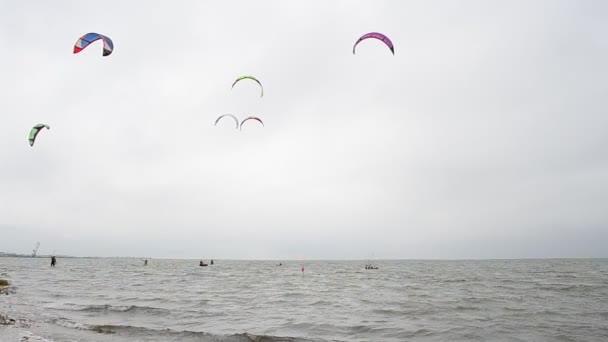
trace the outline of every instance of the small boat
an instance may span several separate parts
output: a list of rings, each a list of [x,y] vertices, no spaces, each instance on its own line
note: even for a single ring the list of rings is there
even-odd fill
[[[202,259],[199,264],[199,266],[204,267],[204,266],[208,266],[208,264],[204,263],[203,263]]]

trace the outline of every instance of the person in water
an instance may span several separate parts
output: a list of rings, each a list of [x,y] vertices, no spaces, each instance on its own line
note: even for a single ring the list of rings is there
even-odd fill
[[[51,261],[51,267],[55,267],[56,263],[56,257],[54,256],[52,256]]]
[[[147,266],[148,265],[148,261],[149,260],[145,259],[144,264],[144,266]]]
[[[211,265],[214,265],[214,261],[213,258],[210,262]]]

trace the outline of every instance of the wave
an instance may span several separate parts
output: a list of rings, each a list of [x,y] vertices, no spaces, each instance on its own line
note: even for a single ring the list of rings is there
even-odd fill
[[[246,333],[241,334],[237,334],[228,336],[227,337],[239,342],[243,341],[262,342],[320,342],[323,340],[312,340],[293,337],[282,337],[266,335],[257,335]],[[226,341],[232,341],[231,339]]]
[[[428,337],[435,334],[432,330],[427,329],[423,328],[422,328],[412,331],[402,332],[398,334],[398,337],[405,339]]]
[[[87,312],[94,312],[98,313],[103,312],[121,312],[155,314],[167,314],[172,312],[167,309],[158,308],[154,307],[131,305],[120,305],[98,304],[93,304],[87,305],[67,303],[63,303],[58,305],[50,305],[46,307],[48,308],[58,310],[72,311]]]
[[[572,279],[577,278],[579,277],[575,274],[557,274],[556,277],[559,278],[567,278]]]
[[[600,286],[584,284],[571,284],[573,285],[565,284],[546,284],[548,285],[543,285],[536,287],[539,289],[545,291],[559,292],[576,291],[583,292],[597,290],[602,288]]]
[[[335,304],[331,302],[326,300],[318,300],[313,303],[309,305],[314,306],[331,306]]]
[[[406,314],[406,312],[401,310],[388,309],[384,308],[382,309],[374,309],[372,312],[375,314],[377,314],[385,316],[390,316],[388,317],[395,316],[401,316],[405,314]]]
[[[198,331],[190,331],[186,330],[180,331],[169,329],[155,329],[126,325],[97,325],[80,323],[64,319],[55,319],[52,323],[67,328],[90,331],[102,334],[113,334],[131,337],[135,339],[145,338],[147,336],[161,337],[167,340],[185,341],[216,342],[327,342],[323,340],[313,340],[296,337],[286,337],[266,335],[259,335],[248,333],[242,333],[227,335],[219,335]]]
[[[448,279],[440,280],[444,283],[461,283],[469,281],[472,281],[470,280],[464,279],[460,279],[456,278],[458,279]]]
[[[457,311],[471,311],[480,310],[479,308],[470,306],[459,305],[454,309]]]
[[[24,331],[20,333],[21,337],[18,341],[28,341],[49,342],[54,342],[53,340],[40,336],[29,331]]]
[[[524,308],[507,307],[503,307],[504,310],[509,311],[520,312],[524,312],[528,310]]]

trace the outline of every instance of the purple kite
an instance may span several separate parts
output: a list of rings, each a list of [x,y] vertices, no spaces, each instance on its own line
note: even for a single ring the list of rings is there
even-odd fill
[[[362,35],[358,40],[357,40],[353,47],[353,54],[355,54],[355,49],[358,44],[362,41],[369,38],[373,38],[378,39],[385,43],[389,48],[393,54],[394,56],[394,47],[392,42],[388,37],[381,33],[373,32]]]

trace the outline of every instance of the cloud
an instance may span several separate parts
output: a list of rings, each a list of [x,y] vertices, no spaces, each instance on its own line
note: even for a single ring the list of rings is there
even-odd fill
[[[0,231],[0,250],[28,252],[38,239],[44,248],[61,250],[62,254],[113,256],[264,258],[368,258],[372,250],[378,258],[461,258],[607,256],[598,246],[608,241],[602,229],[608,222],[604,209],[608,194],[606,87],[608,47],[603,3],[541,2],[486,3],[482,1],[421,3],[311,2],[301,4],[226,2],[211,5],[199,2],[127,4],[112,0],[92,9],[91,2],[53,2],[6,2],[0,5],[0,40],[6,48],[0,68],[3,105],[0,121]],[[101,58],[101,47],[95,44],[76,56],[71,53],[73,42],[89,30],[112,37],[116,49],[110,57]],[[223,113],[261,116],[266,127],[247,126],[242,132],[212,124]],[[352,45],[361,34],[371,31],[385,32],[395,42],[395,57],[378,41],[365,41],[352,56]],[[264,84],[265,94],[260,100],[256,84],[229,88],[235,78],[245,74],[255,75]],[[34,149],[27,144],[27,131],[39,121],[52,127],[41,133]]]

